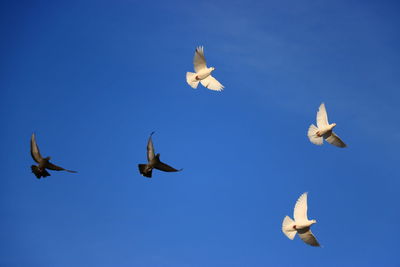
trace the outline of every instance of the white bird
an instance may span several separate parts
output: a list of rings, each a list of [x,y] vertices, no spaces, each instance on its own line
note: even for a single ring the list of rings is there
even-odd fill
[[[313,234],[310,229],[311,225],[315,224],[317,220],[308,220],[307,213],[307,193],[303,193],[299,198],[296,203],[294,210],[294,221],[288,216],[285,217],[282,223],[282,231],[289,239],[293,240],[297,232],[300,238],[308,245],[320,247],[320,245]]]
[[[332,130],[336,125],[336,123],[329,124],[326,109],[324,103],[322,103],[319,108],[316,119],[317,125],[311,124],[308,130],[308,137],[310,141],[314,144],[319,145],[323,145],[323,138],[329,143],[335,146],[343,148],[347,146]]]
[[[186,78],[187,82],[192,88],[196,89],[200,81],[204,87],[205,87],[211,90],[220,91],[225,87],[220,83],[212,76],[211,77],[211,72],[216,69],[213,67],[207,68],[203,48],[202,46],[196,48],[194,57],[193,62],[196,73],[188,72],[186,74]]]

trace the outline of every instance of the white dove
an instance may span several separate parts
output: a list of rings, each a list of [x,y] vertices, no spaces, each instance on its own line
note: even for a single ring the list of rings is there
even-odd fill
[[[320,245],[312,233],[310,229],[311,225],[315,224],[317,220],[308,220],[307,213],[307,193],[303,193],[299,198],[296,203],[294,210],[294,221],[288,216],[285,217],[282,223],[282,231],[289,239],[293,240],[297,232],[299,236],[306,244],[319,247]]]
[[[317,145],[323,145],[323,138],[329,143],[335,146],[343,148],[347,146],[332,130],[336,125],[336,123],[329,124],[326,109],[324,103],[322,103],[319,108],[317,115],[316,122],[317,120],[317,126],[311,124],[308,130],[308,137],[311,142]]]
[[[199,82],[205,87],[211,90],[220,91],[225,87],[220,83],[212,76],[211,77],[211,72],[216,69],[213,67],[207,68],[203,48],[202,46],[196,48],[194,58],[193,60],[195,73],[189,72],[186,73],[186,78],[187,82],[192,88],[196,89]]]

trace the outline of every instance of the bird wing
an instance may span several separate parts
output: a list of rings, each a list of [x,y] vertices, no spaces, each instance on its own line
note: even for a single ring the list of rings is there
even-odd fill
[[[178,170],[160,161],[153,167],[155,168],[162,171],[169,172],[175,172],[180,171],[183,169]]]
[[[31,151],[31,155],[35,162],[36,161],[38,163],[43,159],[41,155],[35,139],[35,134],[33,133],[31,137],[31,143],[30,141]]]
[[[343,148],[347,146],[334,132],[330,132],[330,134],[326,136],[325,134],[324,136],[325,140],[329,143],[337,147]]]
[[[68,170],[56,165],[49,162],[48,162],[45,167],[48,169],[58,171],[65,171],[73,173],[76,173],[76,171]]]
[[[319,129],[324,128],[329,125],[328,120],[326,109],[324,103],[322,103],[319,108],[319,109],[317,113],[317,126]]]
[[[204,55],[204,51],[202,46],[200,46],[196,48],[194,58],[193,60],[194,68],[195,71],[198,72],[202,69],[207,68],[206,63],[205,57]]]
[[[319,242],[318,242],[310,229],[311,228],[308,228],[304,229],[298,230],[299,237],[307,244],[313,246],[320,247],[320,246]]]
[[[147,146],[147,157],[148,161],[151,161],[155,156],[154,148],[152,140],[152,136],[154,133],[153,131],[150,135]]]
[[[204,79],[200,81],[203,86],[211,90],[219,91],[223,90],[224,86],[220,83],[213,77],[210,75]]]
[[[307,192],[305,193],[303,193],[298,199],[295,205],[294,212],[294,218],[296,223],[304,221],[308,221],[307,212]]]

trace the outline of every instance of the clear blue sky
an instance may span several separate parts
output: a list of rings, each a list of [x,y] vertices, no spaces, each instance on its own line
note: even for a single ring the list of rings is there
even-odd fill
[[[400,135],[400,67],[400,9],[397,1],[310,1],[284,0],[273,1],[2,1],[0,5],[0,114],[1,118],[0,241],[0,266],[66,267],[75,266],[138,266],[143,267],[176,266],[214,267],[229,266],[399,266],[399,219],[400,170],[399,163]],[[295,201],[305,191],[309,192],[309,217],[318,221],[312,228],[323,248],[311,248],[297,238],[292,242],[281,233],[281,223],[284,216],[291,215]],[[325,102],[331,122],[337,122],[336,132],[350,146],[343,150],[329,145],[318,147],[308,141],[306,133],[321,102]],[[192,60],[194,48],[203,44],[209,65],[216,67],[214,75],[225,87],[224,92],[213,92],[200,87],[195,91],[185,82],[185,72],[193,70]],[[37,180],[30,170],[29,138],[35,132],[43,156],[52,156],[55,163],[80,173],[52,172],[50,178]],[[137,165],[146,161],[146,141],[153,130],[155,148],[165,162],[184,171],[177,173],[154,172],[153,179],[146,179],[138,174]]]

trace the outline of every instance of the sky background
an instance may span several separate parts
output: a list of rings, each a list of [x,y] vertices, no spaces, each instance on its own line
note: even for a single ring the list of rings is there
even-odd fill
[[[2,123],[0,160],[2,172],[0,182],[0,266],[20,267],[123,266],[157,267],[170,266],[256,266],[399,266],[399,220],[400,168],[399,163],[400,135],[400,49],[400,6],[397,1],[313,1],[309,0],[251,1],[0,1],[0,118]],[[295,202],[303,192],[309,192],[309,218],[319,221],[311,228],[324,248],[306,246],[297,236],[292,242],[280,231],[284,215],[292,215]],[[343,150],[327,144],[320,147],[309,143],[306,133],[321,102],[325,102],[330,122],[337,122],[336,133],[349,145]],[[185,82],[185,73],[193,70],[193,54],[197,45],[203,45],[208,65],[217,68],[213,74],[226,88],[221,92],[210,91],[201,86],[195,91]],[[42,156],[51,156],[53,163],[80,173],[52,172],[50,177],[38,180],[31,172],[32,160],[28,149],[31,133],[35,132]],[[137,163],[146,163],[146,143],[152,130],[156,153],[161,153],[161,160],[184,171],[177,173],[153,172],[153,179],[148,179],[138,174]]]

